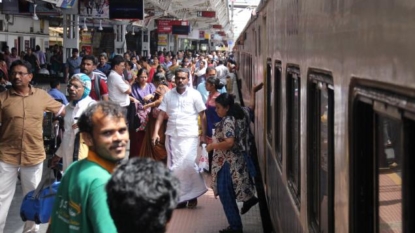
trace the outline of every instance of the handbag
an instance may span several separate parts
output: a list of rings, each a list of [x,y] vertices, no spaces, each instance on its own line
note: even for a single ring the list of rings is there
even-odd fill
[[[135,132],[138,127],[140,127],[141,123],[139,118],[137,114],[136,106],[134,102],[131,102],[128,108],[127,114],[129,130],[131,132]]]
[[[53,174],[53,170],[49,169],[49,176],[40,183],[36,189],[26,194],[23,200],[20,210],[20,216],[23,221],[33,221],[37,224],[48,223],[50,219],[55,199],[56,194],[60,183],[56,181]]]
[[[206,145],[204,142],[201,146],[201,156],[200,156],[198,165],[200,173],[201,172],[203,172],[203,170],[209,170],[209,162],[208,153],[206,149]]]

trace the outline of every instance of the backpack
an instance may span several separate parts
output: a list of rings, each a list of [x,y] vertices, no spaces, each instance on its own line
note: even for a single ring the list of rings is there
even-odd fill
[[[97,75],[95,75],[94,84],[94,89],[97,96],[98,100],[101,100],[100,85],[100,77]]]
[[[101,72],[93,71],[93,74],[95,78],[94,81],[94,89],[96,94],[98,98],[98,100],[102,100],[102,97],[100,91],[100,80],[102,79],[106,80],[107,78],[105,74]]]

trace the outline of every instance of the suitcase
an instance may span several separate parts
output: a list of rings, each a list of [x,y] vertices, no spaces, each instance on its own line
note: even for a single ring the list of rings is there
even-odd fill
[[[50,179],[46,179],[39,184],[38,188],[30,192],[24,197],[20,210],[20,216],[23,221],[33,221],[37,224],[48,223],[51,216],[52,209],[54,204],[55,198],[60,182],[54,181],[56,179],[52,179],[53,184]],[[50,182],[51,184],[45,185]]]

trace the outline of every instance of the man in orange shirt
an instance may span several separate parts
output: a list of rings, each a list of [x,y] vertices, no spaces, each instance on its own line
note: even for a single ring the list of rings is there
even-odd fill
[[[30,83],[33,77],[31,65],[27,61],[16,60],[11,66],[10,80],[12,84],[12,88],[7,91],[0,93],[0,185],[0,232],[3,232],[7,216],[15,191],[17,179],[17,173],[20,167],[20,175],[23,192],[23,196],[35,189],[41,180],[43,168],[43,162],[46,157],[43,141],[42,131],[43,115],[46,110],[52,112],[56,115],[64,115],[64,105],[54,99],[44,90],[32,87]],[[37,232],[39,227],[34,222],[26,221],[23,232]]]

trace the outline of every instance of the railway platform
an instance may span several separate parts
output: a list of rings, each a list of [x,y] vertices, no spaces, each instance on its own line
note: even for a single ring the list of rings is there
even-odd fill
[[[167,233],[214,233],[227,227],[228,225],[222,206],[219,199],[215,199],[212,189],[209,189],[207,193],[206,193],[198,199],[198,206],[194,209],[178,209],[173,212],[173,216],[167,228]],[[16,192],[9,213],[4,233],[21,233],[23,229],[23,224],[19,214],[21,202],[23,198],[20,183],[17,183]],[[242,218],[244,229],[244,233],[263,233],[262,224],[258,205],[255,205],[249,212],[242,216]],[[39,233],[45,233],[47,229],[47,224],[41,224]],[[205,174],[205,180],[210,183],[210,177]]]
[[[207,193],[206,193],[198,199],[198,206],[194,209],[178,209],[173,212],[173,216],[167,228],[167,233],[214,233],[227,227],[228,225],[225,214],[219,199],[215,199],[212,189],[209,188]],[[5,229],[3,233],[21,233],[23,229],[23,223],[19,214],[21,202],[23,197],[20,183],[17,183],[16,191],[8,216]],[[244,229],[244,233],[263,233],[263,229],[259,207],[259,205],[255,205],[249,212],[242,216],[242,220]],[[45,83],[40,83],[35,86],[45,90],[49,90],[49,84]],[[41,224],[39,233],[45,233],[47,229],[47,224]],[[204,176],[207,187],[210,187],[210,176],[205,173]],[[61,84],[61,90],[64,94],[66,89],[66,84]],[[242,203],[238,203],[240,209],[242,207]],[[130,152],[127,148],[127,154]]]

